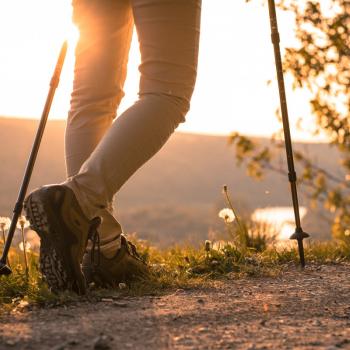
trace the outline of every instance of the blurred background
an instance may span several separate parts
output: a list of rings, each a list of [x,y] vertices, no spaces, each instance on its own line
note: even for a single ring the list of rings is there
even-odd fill
[[[116,197],[116,214],[126,232],[137,232],[138,236],[162,247],[186,243],[197,244],[224,231],[224,224],[218,216],[218,211],[226,205],[222,193],[222,184],[227,184],[237,211],[243,217],[272,221],[278,228],[282,240],[294,231],[289,185],[285,173],[286,167],[280,132],[279,102],[269,24],[268,10],[264,1],[204,0],[198,78],[187,122],[182,125],[164,148],[131,178]],[[349,76],[345,69],[349,59],[348,45],[349,5],[346,1],[327,0],[318,5],[315,1],[279,1],[278,16],[285,67],[286,86],[291,126],[300,178],[300,197],[303,226],[315,239],[330,239],[332,235],[347,240],[348,212],[348,148],[350,143],[348,127],[348,96]],[[79,34],[71,22],[71,7],[69,0],[5,0],[0,2],[0,165],[0,216],[10,216],[47,93],[49,82],[61,43],[67,37],[70,47],[31,183],[31,189],[43,184],[63,181],[65,177],[63,140],[73,78],[74,46]],[[136,32],[129,57],[129,69],[125,89],[126,95],[118,111],[118,115],[137,99],[139,55]]]

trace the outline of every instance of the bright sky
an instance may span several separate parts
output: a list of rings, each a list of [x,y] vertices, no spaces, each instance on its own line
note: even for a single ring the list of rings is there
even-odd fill
[[[203,0],[202,25],[198,78],[191,109],[187,117],[187,122],[179,127],[181,131],[221,134],[237,131],[247,134],[268,136],[280,128],[275,116],[275,111],[279,104],[272,45],[270,38],[268,9],[261,5],[261,0],[254,0],[247,5],[244,0]],[[70,0],[0,0],[0,116],[9,116],[39,118],[45,101],[49,83],[62,41],[68,36],[70,47],[60,82],[49,118],[66,118],[68,110],[73,76],[74,44],[77,34],[70,21],[71,15]],[[287,94],[291,126],[302,116],[304,125],[312,123],[306,92],[291,91],[292,79],[286,76]],[[139,53],[136,37],[131,48],[127,81],[125,87],[126,95],[119,112],[130,106],[137,97]],[[294,28],[292,15],[278,12],[282,47],[293,44]],[[310,140],[308,136],[292,127],[292,135],[296,139]],[[265,83],[271,79],[275,82],[269,86]]]

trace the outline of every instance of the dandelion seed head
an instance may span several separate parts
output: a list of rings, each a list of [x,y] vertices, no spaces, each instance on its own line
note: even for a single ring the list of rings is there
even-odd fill
[[[11,221],[12,220],[8,217],[0,217],[0,229],[2,230],[6,230],[10,227]]]
[[[230,223],[234,221],[235,217],[235,216],[232,209],[228,208],[225,208],[221,210],[218,215],[220,218],[225,219],[223,220],[227,223]]]
[[[25,242],[25,247],[26,251],[30,251],[31,247],[31,244],[29,242]],[[20,242],[19,245],[19,249],[22,251],[24,251],[24,246],[23,242]]]
[[[19,219],[17,224],[17,228],[22,229],[28,228],[30,225],[29,221],[28,221],[24,215],[21,215]]]

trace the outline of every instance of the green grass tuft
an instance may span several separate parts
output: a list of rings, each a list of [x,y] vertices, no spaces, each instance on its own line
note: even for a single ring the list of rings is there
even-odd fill
[[[9,276],[0,276],[0,306],[4,309],[10,309],[23,303],[40,306],[65,304],[82,300],[98,300],[109,296],[118,297],[125,295],[161,294],[180,288],[184,289],[200,287],[209,284],[217,279],[268,276],[276,276],[289,266],[298,264],[298,253],[295,245],[291,244],[283,248],[278,248],[272,244],[263,244],[260,236],[259,241],[259,249],[252,247],[246,247],[242,249],[230,242],[226,242],[219,244],[203,242],[203,247],[198,249],[191,247],[176,247],[166,250],[160,250],[149,246],[143,241],[135,241],[142,256],[150,266],[152,273],[149,279],[132,283],[123,289],[118,288],[108,289],[91,288],[87,296],[82,298],[72,293],[65,293],[55,294],[50,292],[38,269],[38,255],[32,252],[28,254],[29,268],[29,275],[26,274],[23,259],[23,253],[15,249],[11,250],[11,265],[14,272]],[[305,243],[305,256],[308,263],[318,264],[339,263],[350,260],[350,246],[341,242],[332,241],[319,243]]]

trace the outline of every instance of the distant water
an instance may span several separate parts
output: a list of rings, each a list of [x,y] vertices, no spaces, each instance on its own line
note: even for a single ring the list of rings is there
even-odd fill
[[[289,241],[289,237],[295,232],[295,227],[293,207],[266,207],[264,208],[259,208],[254,211],[252,215],[252,219],[256,221],[266,222],[274,227],[274,232],[279,232],[277,239],[284,247]],[[34,231],[28,230],[26,234],[26,239],[30,244],[33,251],[38,251],[40,242],[38,237]],[[306,215],[307,211],[307,207],[300,207],[300,215],[301,219]],[[15,247],[19,245],[21,241],[19,233],[15,235],[14,243]]]
[[[265,208],[259,208],[254,211],[252,215],[252,219],[256,221],[260,221],[268,223],[276,227],[279,233],[277,239],[282,241],[284,240],[288,240],[290,236],[294,233],[295,229],[294,212],[292,207],[267,207]],[[300,207],[300,215],[301,221],[307,212],[307,207]]]

